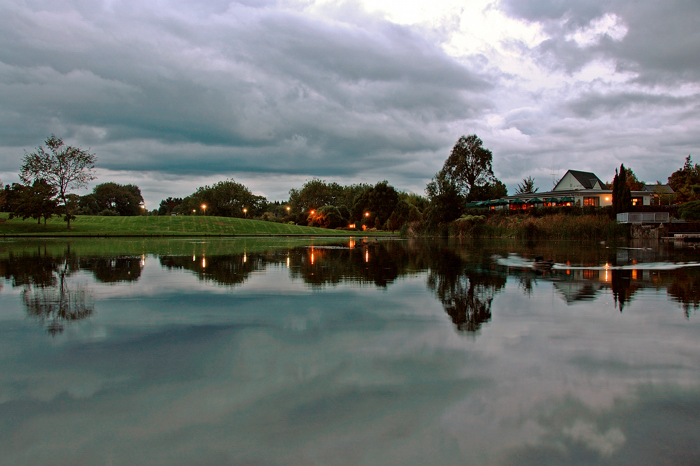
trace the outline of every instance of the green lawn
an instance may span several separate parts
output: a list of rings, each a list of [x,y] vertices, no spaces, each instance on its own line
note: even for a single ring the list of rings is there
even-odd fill
[[[5,235],[38,236],[202,236],[256,236],[297,235],[346,236],[366,233],[334,230],[235,218],[200,216],[147,216],[125,217],[81,216],[71,222],[71,229],[67,231],[65,222],[59,218],[50,219],[45,227],[32,220],[8,219],[8,213],[1,213],[0,218],[0,234]],[[370,235],[390,235],[390,233],[378,232]]]

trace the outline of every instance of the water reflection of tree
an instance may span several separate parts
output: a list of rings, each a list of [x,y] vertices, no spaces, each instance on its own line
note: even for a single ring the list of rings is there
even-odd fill
[[[266,261],[262,254],[236,254],[238,255],[215,256],[210,257],[202,256],[160,256],[160,264],[168,269],[179,269],[192,271],[202,280],[211,280],[219,284],[227,286],[234,286],[244,283],[252,272],[263,269]]]
[[[318,286],[343,282],[371,283],[379,287],[385,287],[400,275],[405,274],[408,266],[408,257],[403,246],[397,243],[374,243],[358,243],[352,248],[347,247],[339,248],[308,248],[296,251],[302,254],[292,254],[291,259],[291,273],[292,277],[303,279],[305,283]]]
[[[142,257],[138,256],[121,256],[117,257],[97,257],[79,258],[78,268],[91,270],[96,280],[104,283],[127,282],[136,281],[140,278],[142,267]]]
[[[687,318],[689,318],[691,311],[696,310],[700,307],[700,270],[693,268],[687,268],[676,271],[673,277],[673,281],[667,286],[667,292],[673,299],[681,304]]]
[[[611,285],[613,297],[616,305],[619,309],[621,313],[626,305],[630,302],[634,293],[642,286],[638,283],[633,282],[632,277],[632,271],[628,270],[611,270]]]
[[[435,292],[453,322],[459,330],[473,332],[477,331],[483,323],[490,321],[492,301],[496,293],[505,287],[506,281],[506,276],[483,267],[484,264],[467,264],[449,250],[445,249],[438,254],[430,270],[427,282],[428,287]]]
[[[58,286],[42,286],[38,287],[26,286],[22,292],[22,299],[28,314],[38,319],[46,325],[48,333],[54,335],[63,332],[67,323],[88,317],[93,314],[92,295],[87,286],[78,284],[69,286],[67,282],[67,267],[58,271]]]
[[[0,266],[6,279],[11,280],[13,287],[23,287],[21,297],[27,313],[42,322],[47,327],[47,332],[53,335],[63,332],[67,323],[85,318],[93,314],[92,295],[88,287],[84,285],[72,284],[68,279],[75,271],[79,270],[77,258],[67,249],[62,257],[49,255],[40,250],[35,254],[11,255],[6,259],[0,261]]]

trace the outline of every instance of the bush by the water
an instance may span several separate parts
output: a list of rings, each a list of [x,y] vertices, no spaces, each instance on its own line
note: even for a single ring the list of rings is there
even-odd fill
[[[685,220],[700,220],[700,201],[692,201],[683,204],[678,207],[678,213],[681,218]]]
[[[606,215],[575,215],[559,213],[537,217],[529,215],[492,215],[484,219],[483,216],[465,216],[453,222],[451,232],[457,236],[490,237],[531,239],[537,238],[550,239],[580,239],[584,240],[621,238],[627,236],[627,228]]]

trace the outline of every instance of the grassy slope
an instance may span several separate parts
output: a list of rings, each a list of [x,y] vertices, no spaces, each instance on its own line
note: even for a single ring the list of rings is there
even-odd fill
[[[50,219],[47,225],[39,225],[33,220],[8,219],[8,214],[0,214],[0,234],[9,235],[44,236],[48,235],[71,236],[193,236],[208,235],[231,235],[242,236],[265,235],[304,235],[347,236],[354,233],[346,231],[325,229],[235,218],[191,216],[150,216],[126,217],[79,216],[71,224],[71,230],[66,230],[66,223],[58,218]]]

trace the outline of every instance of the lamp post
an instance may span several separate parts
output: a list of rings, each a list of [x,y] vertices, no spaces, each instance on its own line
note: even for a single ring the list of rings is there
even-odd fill
[[[245,217],[247,218],[247,208],[243,208],[243,212]]]
[[[206,215],[206,208],[207,208],[206,204],[202,204],[201,209],[202,207],[203,213],[203,215]]]

